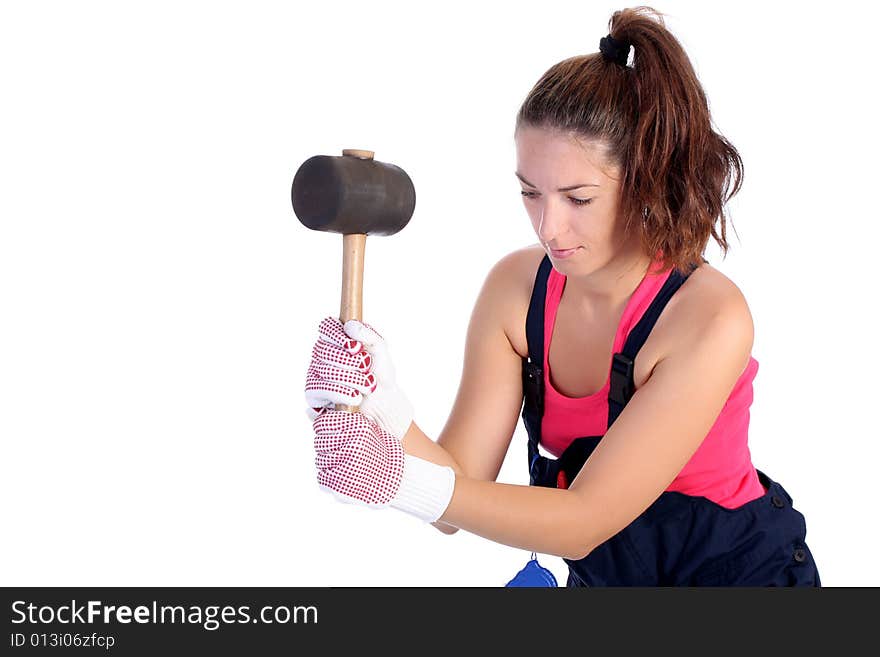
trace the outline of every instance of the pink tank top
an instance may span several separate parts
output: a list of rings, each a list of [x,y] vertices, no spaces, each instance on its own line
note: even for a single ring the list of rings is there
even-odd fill
[[[753,399],[752,382],[758,370],[758,362],[751,357],[748,365],[738,380],[721,412],[700,446],[666,490],[704,497],[726,508],[735,508],[763,495],[765,490],[752,463],[748,444],[749,408]],[[545,303],[544,350],[544,377],[545,389],[544,412],[541,424],[541,445],[557,458],[575,438],[583,436],[598,436],[606,434],[608,417],[608,395],[610,387],[610,360],[608,366],[609,375],[602,389],[591,395],[579,398],[568,397],[556,390],[551,382],[549,359],[550,344],[558,308],[567,278],[551,267]],[[621,351],[630,331],[639,321],[671,273],[659,273],[659,263],[655,263],[642,280],[627,302],[615,335],[613,353]]]

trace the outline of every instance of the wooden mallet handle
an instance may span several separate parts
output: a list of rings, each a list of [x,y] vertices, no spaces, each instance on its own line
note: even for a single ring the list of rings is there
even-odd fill
[[[340,313],[339,319],[343,324],[350,319],[363,320],[363,277],[366,234],[362,233],[343,234],[343,259]],[[372,159],[374,155],[373,151],[354,149],[343,149],[343,156],[357,157],[363,159]],[[342,404],[336,404],[335,409],[350,412],[358,412],[359,407]]]
[[[362,310],[363,277],[364,255],[366,234],[355,234],[343,234],[343,265],[340,313],[339,319],[343,324],[350,319],[363,320]],[[358,412],[359,407],[342,404],[336,404],[334,409],[349,412]]]

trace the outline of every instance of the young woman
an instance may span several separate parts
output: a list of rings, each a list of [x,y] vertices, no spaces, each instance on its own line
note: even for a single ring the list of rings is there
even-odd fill
[[[541,243],[507,254],[490,270],[470,318],[460,390],[443,432],[434,443],[413,421],[413,407],[395,382],[392,361],[381,335],[366,323],[322,320],[306,380],[307,411],[313,422],[319,485],[343,501],[398,508],[421,518],[447,533],[463,529],[506,545],[563,557],[569,567],[568,585],[683,585],[820,586],[819,573],[805,541],[805,520],[784,488],[752,465],[748,444],[749,405],[758,364],[751,356],[753,324],[748,305],[736,285],[702,258],[710,236],[727,252],[724,205],[740,188],[743,167],[736,149],[712,128],[707,101],[687,56],[656,11],[643,7],[615,12],[599,53],[567,59],[550,68],[531,90],[518,113],[515,132],[517,171],[526,210]],[[521,410],[529,438],[530,487],[496,482]],[[360,414],[332,410],[334,403],[360,405]]]

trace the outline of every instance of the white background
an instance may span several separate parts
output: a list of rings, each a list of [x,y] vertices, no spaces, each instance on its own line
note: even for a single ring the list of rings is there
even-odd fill
[[[524,564],[529,554],[467,533],[446,536],[407,515],[339,504],[315,485],[311,426],[304,413],[303,380],[320,318],[338,313],[342,236],[307,230],[291,211],[290,185],[298,166],[310,156],[360,147],[408,171],[417,191],[416,211],[404,232],[367,239],[364,318],[384,333],[420,426],[435,439],[450,411],[458,387],[467,321],[486,272],[502,255],[535,241],[515,180],[514,117],[528,90],[546,69],[563,58],[596,51],[616,4],[577,2],[442,3],[375,2],[5,2],[0,10],[0,528],[0,583],[6,585],[501,586]],[[876,44],[858,27],[875,25],[878,11],[865,4],[665,2],[656,5],[689,54],[709,99],[716,128],[738,148],[745,162],[744,189],[730,204],[732,253],[724,261],[712,247],[706,257],[743,290],[754,316],[758,362],[750,439],[754,464],[784,485],[807,518],[808,540],[826,586],[880,585],[877,552],[877,330],[873,318],[878,231],[876,106],[869,100],[877,65]],[[526,484],[526,436],[520,422],[499,480]],[[538,555],[564,585],[566,569],[559,557]],[[425,368],[427,343],[437,367]]]

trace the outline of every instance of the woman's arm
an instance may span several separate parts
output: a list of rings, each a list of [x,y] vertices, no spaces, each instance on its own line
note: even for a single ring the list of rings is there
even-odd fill
[[[522,317],[528,304],[529,291],[522,286],[522,272],[532,268],[530,262],[535,258],[525,248],[503,257],[491,268],[477,298],[468,324],[460,385],[452,410],[436,442],[426,436],[414,422],[403,441],[405,451],[440,464],[452,466],[457,475],[493,482],[497,477],[516,428],[523,399],[521,376],[522,359],[513,347],[507,333],[507,326]],[[438,521],[432,524],[445,534],[455,533],[458,529]]]
[[[461,467],[444,448],[427,436],[413,421],[407,433],[404,437],[402,443],[405,452],[432,462],[436,464],[448,466],[454,470],[457,476],[466,476]],[[431,524],[443,533],[452,534],[459,530],[439,520]]]
[[[626,526],[660,496],[685,465],[710,430],[749,359],[753,340],[753,323],[744,299],[733,296],[701,317],[693,319],[688,332],[656,366],[649,380],[639,388],[567,490],[496,483],[457,473],[452,500],[439,521],[503,544],[578,560]]]

